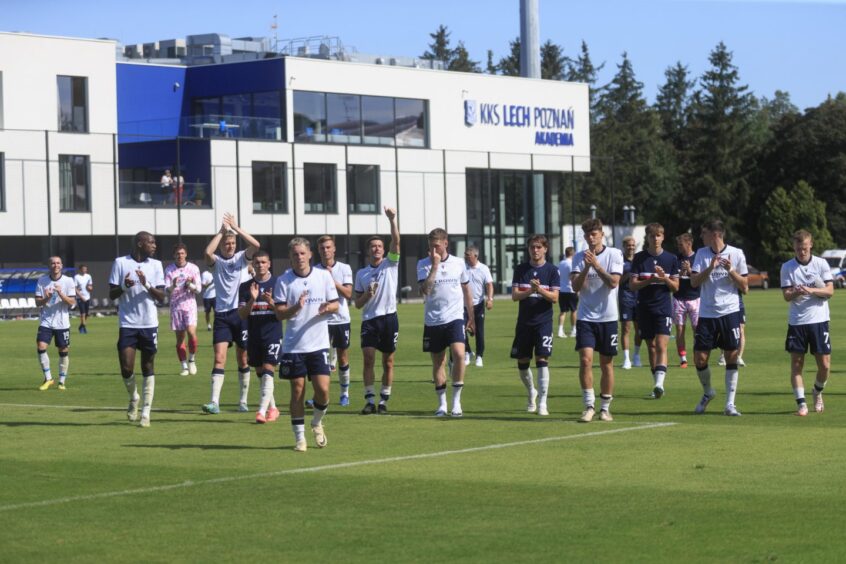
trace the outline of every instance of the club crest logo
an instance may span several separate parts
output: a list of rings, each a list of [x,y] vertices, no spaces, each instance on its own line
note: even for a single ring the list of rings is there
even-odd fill
[[[476,123],[478,119],[477,106],[477,102],[474,100],[464,100],[464,121],[466,126],[471,127]]]

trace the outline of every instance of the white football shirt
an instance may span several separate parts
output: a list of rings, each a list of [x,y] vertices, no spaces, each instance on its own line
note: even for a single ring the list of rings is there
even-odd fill
[[[431,291],[424,301],[424,322],[426,326],[437,326],[464,319],[464,295],[462,285],[470,282],[464,261],[452,255],[448,255],[440,263],[434,279],[434,284]],[[432,267],[431,258],[427,257],[418,261],[417,266],[417,274],[418,282],[422,282],[427,278]]]
[[[286,321],[283,349],[284,353],[308,353],[330,348],[327,315],[318,315],[320,304],[338,301],[338,294],[331,276],[327,271],[311,267],[307,276],[299,276],[291,268],[277,279],[273,295],[274,302],[286,304],[290,307],[295,306],[304,292],[308,293],[304,307],[296,315]]]
[[[611,288],[604,283],[592,266],[579,293],[579,302],[577,314],[577,320],[596,322],[618,321],[618,301],[617,296],[619,287]],[[596,257],[603,270],[612,275],[623,275],[623,253],[618,249],[606,246]],[[585,251],[579,251],[572,260],[571,279],[589,267],[584,263]]]
[[[472,294],[473,305],[478,305],[486,296],[486,285],[493,282],[492,276],[488,266],[478,261],[476,267],[466,266],[467,273]]]
[[[157,288],[164,288],[164,275],[161,261],[149,257],[142,262],[138,262],[130,255],[116,258],[113,264],[109,279],[109,284],[122,287],[123,291],[118,301],[119,327],[124,328],[155,328],[159,326],[157,307],[153,297],[139,281],[136,271],[141,269],[148,283]],[[124,283],[127,273],[135,284],[129,288],[125,287]]]
[[[336,261],[331,270],[331,275],[335,282],[345,285],[353,286],[353,277],[351,268],[348,264]],[[339,294],[339,310],[328,318],[328,325],[338,325],[349,324],[351,319],[348,300],[343,296]],[[329,272],[322,263],[317,263],[314,267]]]
[[[728,272],[722,265],[718,265],[711,272],[708,278],[700,286],[700,318],[717,318],[731,313],[740,311],[740,300],[737,287],[732,283]],[[730,260],[732,269],[736,270],[741,276],[747,276],[748,270],[744,253],[741,249],[727,245],[718,253],[714,253],[710,247],[703,247],[697,250],[691,268],[692,273],[701,273],[709,267],[714,256],[718,254],[722,257]]]
[[[214,277],[210,271],[207,270],[202,273],[201,282],[204,288],[203,293],[203,299],[214,299],[216,296],[214,281]]]
[[[561,286],[560,289],[560,293],[573,293],[572,283],[570,277],[573,266],[573,257],[569,258],[566,258],[560,262],[558,266]]]
[[[70,328],[69,306],[61,299],[55,291],[55,287],[58,285],[66,296],[73,297],[76,295],[76,291],[74,282],[70,277],[63,275],[57,280],[53,280],[49,274],[40,277],[37,281],[35,293],[37,297],[42,298],[46,295],[45,289],[51,288],[53,292],[48,302],[41,308],[40,317],[40,326],[51,329],[62,330]]]
[[[823,285],[833,280],[828,263],[820,257],[812,256],[809,262],[803,265],[795,258],[782,264],[780,277],[782,288],[797,286],[819,287],[821,281]],[[828,300],[813,296],[805,295],[793,299],[789,304],[788,325],[805,325],[825,322],[830,320],[830,314]]]
[[[244,250],[235,253],[232,257],[227,259],[216,253],[213,276],[216,295],[215,312],[220,313],[226,312],[237,308],[239,285],[249,277],[246,270],[247,260]]]
[[[366,292],[372,283],[377,283],[376,294],[366,302],[362,309],[362,317],[363,321],[397,312],[396,298],[398,283],[398,267],[400,258],[399,254],[388,253],[386,257],[375,267],[369,264],[356,272],[354,291],[359,294]]]
[[[90,294],[87,289],[87,285],[92,284],[92,278],[90,274],[77,274],[72,278],[76,286],[76,293],[79,298],[85,301],[90,300]]]

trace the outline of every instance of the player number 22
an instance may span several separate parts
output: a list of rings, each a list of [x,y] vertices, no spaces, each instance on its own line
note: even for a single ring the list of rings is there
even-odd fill
[[[543,348],[546,348],[551,349],[552,347],[552,343],[553,339],[552,336],[543,336],[542,339],[542,344]]]

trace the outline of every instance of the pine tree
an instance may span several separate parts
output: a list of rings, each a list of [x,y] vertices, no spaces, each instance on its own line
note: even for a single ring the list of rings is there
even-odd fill
[[[521,42],[519,36],[510,42],[510,52],[508,56],[501,58],[497,66],[497,68],[502,75],[511,76],[520,76],[520,56]]]
[[[709,56],[711,67],[699,80],[699,89],[693,94],[688,129],[689,158],[686,163],[686,199],[691,205],[685,207],[691,226],[697,226],[709,218],[722,218],[735,237],[734,242],[741,245],[746,237],[754,230],[754,226],[746,225],[744,218],[750,198],[749,173],[754,163],[754,145],[750,130],[752,102],[747,86],[739,84],[738,68],[732,64],[732,55],[721,41]]]
[[[565,68],[567,60],[563,53],[563,49],[558,45],[548,40],[540,47],[541,65],[541,78],[551,80],[562,80],[565,75]]]
[[[451,32],[449,32],[447,27],[443,25],[439,25],[438,29],[433,33],[429,34],[432,41],[429,45],[429,49],[421,55],[421,59],[441,61],[446,69],[452,55],[452,51],[449,46]]]
[[[684,130],[687,125],[691,91],[696,82],[688,79],[689,75],[688,68],[679,61],[674,66],[668,67],[665,71],[666,82],[659,88],[655,104],[662,126],[662,136],[672,144],[676,150],[682,151],[684,147]]]
[[[470,59],[469,54],[464,45],[463,41],[459,41],[457,46],[452,52],[446,69],[452,71],[477,73],[481,72],[478,61],[474,61]]]
[[[605,66],[604,62],[598,66],[594,65],[591,59],[588,47],[585,41],[582,41],[580,55],[574,60],[568,60],[568,66],[566,74],[566,80],[574,82],[580,82],[588,84],[589,88],[589,105],[591,116],[591,122],[595,124],[596,118],[596,102],[602,90],[596,86],[598,74]]]
[[[492,75],[497,74],[497,67],[493,61],[493,50],[489,49],[488,48],[487,53],[486,73]]]

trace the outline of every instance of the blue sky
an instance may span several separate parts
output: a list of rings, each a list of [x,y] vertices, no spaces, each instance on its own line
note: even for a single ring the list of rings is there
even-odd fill
[[[651,102],[664,77],[664,70],[679,60],[697,77],[708,67],[707,54],[722,40],[734,54],[742,82],[748,84],[756,95],[771,98],[775,89],[786,90],[800,109],[819,104],[829,95],[846,89],[846,0],[815,1],[631,0],[539,0],[541,41],[550,39],[564,47],[565,54],[576,56],[582,40],[586,40],[595,63],[607,63],[599,82],[610,81],[623,51],[627,52]],[[508,52],[508,42],[519,34],[519,0],[370,0],[344,1],[234,0],[117,2],[98,0],[0,0],[2,30],[84,37],[111,37],[128,44],[209,32],[225,33],[233,37],[272,35],[273,15],[278,15],[278,38],[282,39],[320,35],[339,36],[345,44],[365,53],[415,56],[425,52],[430,34],[442,23],[451,30],[453,43],[463,40],[473,58],[484,63],[487,49],[493,49],[496,59]]]

